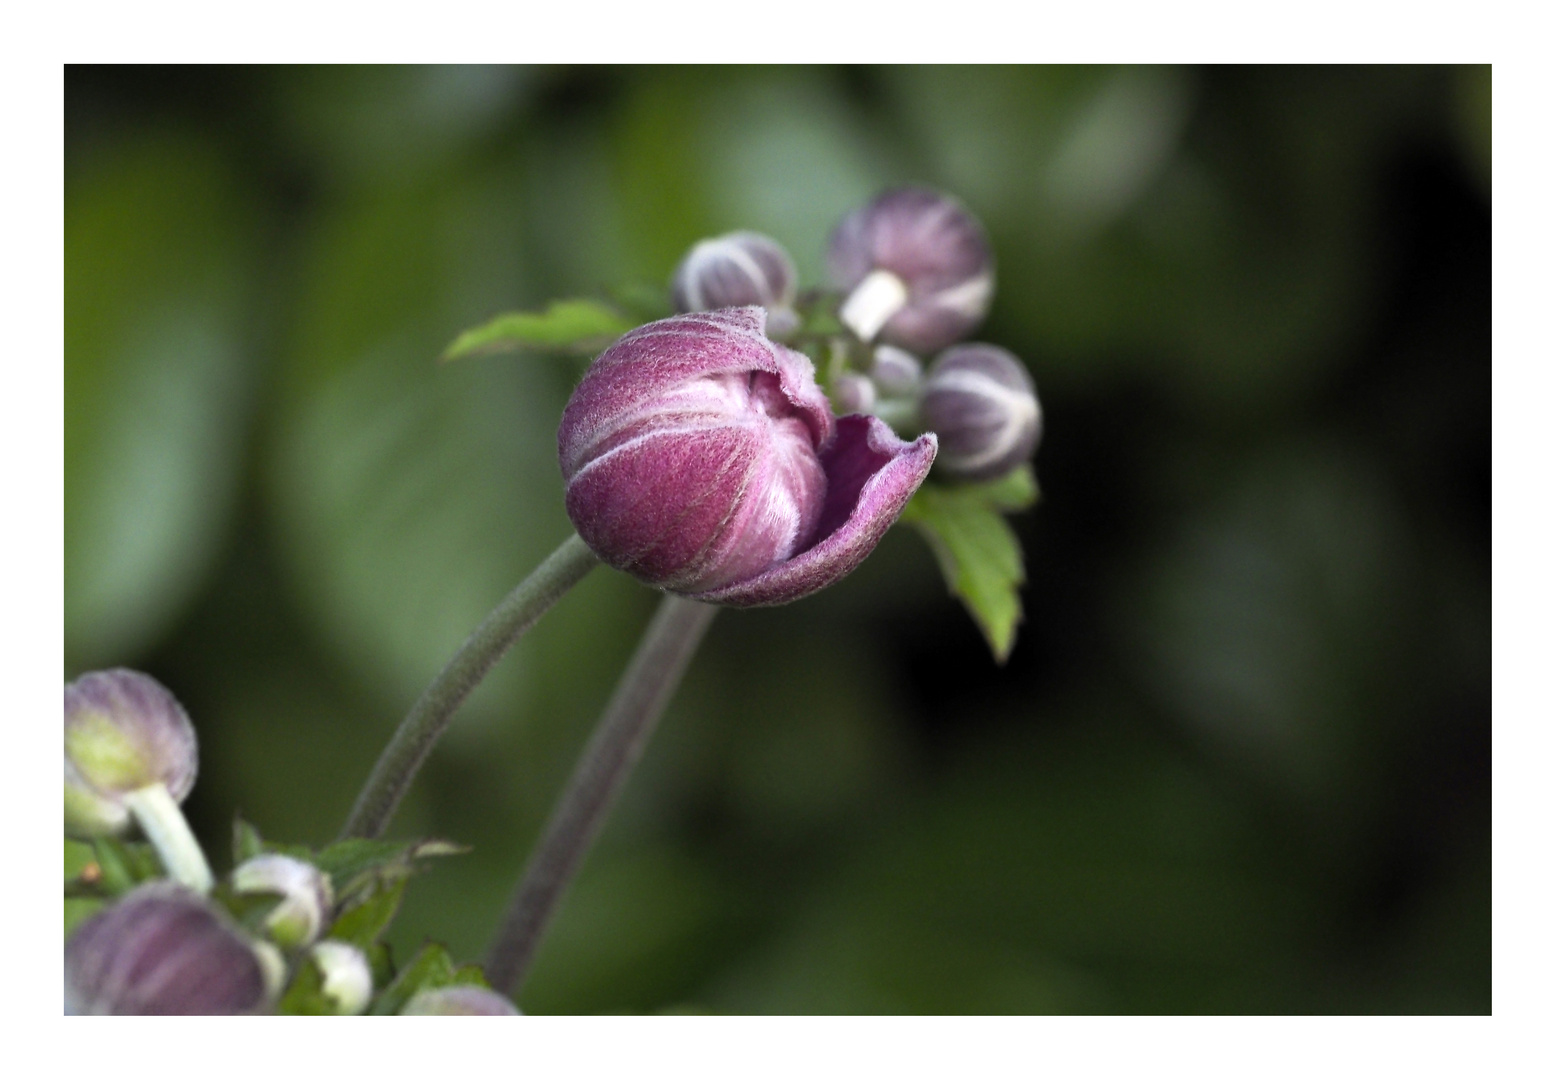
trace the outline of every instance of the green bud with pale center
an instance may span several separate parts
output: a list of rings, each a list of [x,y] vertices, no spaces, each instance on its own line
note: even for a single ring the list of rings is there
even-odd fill
[[[299,948],[314,942],[325,928],[333,905],[333,892],[329,876],[308,862],[279,854],[264,854],[245,861],[232,872],[232,887],[238,894],[272,894],[281,897],[281,901],[266,918],[265,930],[276,943],[288,949]]]

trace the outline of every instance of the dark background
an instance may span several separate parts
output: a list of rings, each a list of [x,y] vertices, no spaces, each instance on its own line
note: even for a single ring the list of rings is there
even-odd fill
[[[957,193],[989,227],[1001,270],[994,310],[978,337],[1006,345],[1031,367],[1045,411],[1040,506],[1017,518],[1029,574],[1020,644],[999,669],[914,533],[896,529],[859,572],[826,593],[783,609],[722,613],[546,944],[520,1005],[528,1011],[907,1012],[1490,1012],[1490,69],[71,68],[66,69],[65,676],[116,664],[148,670],[184,700],[202,738],[201,778],[186,808],[221,871],[234,811],[277,840],[327,842],[403,710],[483,613],[566,535],[553,433],[577,367],[537,356],[432,362],[458,331],[495,313],[630,282],[662,283],[693,241],[739,227],[773,234],[818,285],[826,234],[839,216],[890,184],[920,182]],[[447,835],[476,849],[414,882],[393,939],[401,958],[427,936],[478,959],[533,837],[654,604],[652,592],[600,570],[561,603],[467,706],[395,822],[394,835]]]

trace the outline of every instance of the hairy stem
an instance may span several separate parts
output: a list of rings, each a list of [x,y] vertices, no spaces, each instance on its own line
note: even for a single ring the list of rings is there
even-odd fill
[[[381,836],[416,774],[459,707],[501,657],[565,593],[599,563],[596,557],[576,534],[570,537],[491,612],[421,695],[384,750],[357,799],[341,834],[343,838],[375,838]]]
[[[513,997],[525,978],[547,925],[598,832],[618,792],[640,755],[718,608],[666,594],[554,810],[504,916],[485,963],[486,976],[493,987]]]

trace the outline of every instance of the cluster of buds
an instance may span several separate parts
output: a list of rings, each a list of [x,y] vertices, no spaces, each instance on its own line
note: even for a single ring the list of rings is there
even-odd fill
[[[306,860],[277,853],[259,854],[240,862],[217,890],[203,853],[178,809],[196,781],[198,758],[194,728],[185,710],[168,690],[145,674],[120,669],[89,673],[66,685],[64,693],[65,834],[103,844],[138,830],[150,844],[167,876],[132,885],[73,930],[64,949],[64,1012],[90,1015],[253,1014],[273,1011],[301,971],[312,971],[317,989],[307,1010],[347,1015],[365,1012],[375,991],[372,967],[360,947],[326,937],[336,914],[331,877]],[[489,991],[463,987],[460,991],[426,991],[410,1000],[406,1012],[472,1014],[514,1014],[510,1001]]]
[[[810,594],[849,573],[874,547],[935,463],[951,478],[973,480],[998,476],[1030,459],[1040,435],[1041,415],[1031,377],[1010,353],[989,345],[954,345],[982,321],[993,295],[993,259],[982,227],[957,201],[922,188],[887,193],[844,219],[832,236],[828,259],[843,296],[835,312],[850,339],[831,339],[833,357],[863,351],[867,362],[831,365],[824,392],[812,357],[784,343],[804,336],[793,261],[775,239],[742,231],[698,242],[675,269],[670,291],[680,314],[632,330],[596,359],[566,408],[557,438],[567,511],[580,536],[601,560],[661,589],[704,601],[739,606],[785,603]],[[943,350],[926,373],[918,355]]]

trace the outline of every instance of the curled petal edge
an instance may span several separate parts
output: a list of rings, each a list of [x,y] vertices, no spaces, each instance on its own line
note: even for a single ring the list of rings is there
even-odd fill
[[[818,534],[822,538],[806,550],[750,578],[716,589],[687,595],[699,601],[739,607],[781,605],[807,596],[837,582],[857,567],[877,545],[930,471],[939,445],[935,435],[929,432],[910,443],[897,438],[888,425],[875,416],[850,415],[838,419],[835,439],[820,455],[831,486]]]

